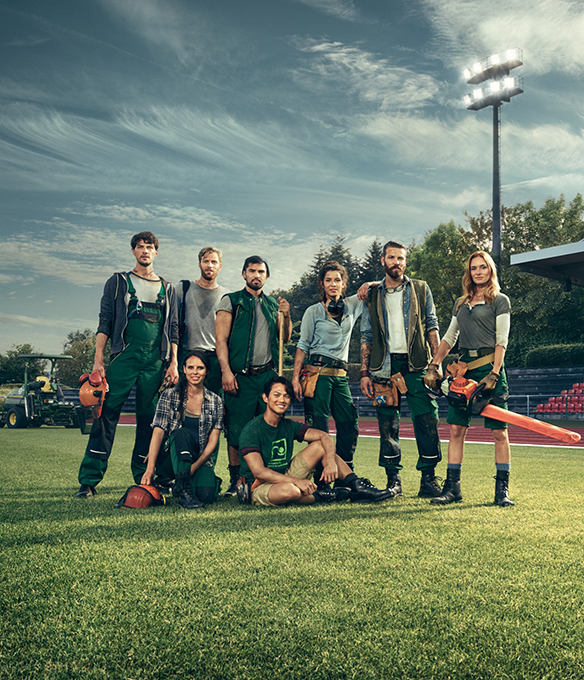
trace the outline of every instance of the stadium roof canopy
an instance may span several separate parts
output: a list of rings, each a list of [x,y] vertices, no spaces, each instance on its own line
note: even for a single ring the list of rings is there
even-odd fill
[[[570,284],[584,286],[584,240],[576,243],[563,245],[511,256],[510,261],[511,265],[518,266],[520,270],[563,282],[566,290],[570,289]]]

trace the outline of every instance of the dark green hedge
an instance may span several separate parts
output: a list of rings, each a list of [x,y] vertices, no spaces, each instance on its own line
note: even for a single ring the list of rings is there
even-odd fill
[[[527,351],[525,357],[525,367],[551,366],[584,365],[584,343],[577,344],[563,345],[553,345],[535,348]]]

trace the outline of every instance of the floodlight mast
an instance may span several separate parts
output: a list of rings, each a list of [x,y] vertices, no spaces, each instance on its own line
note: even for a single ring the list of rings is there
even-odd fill
[[[514,48],[492,55],[464,70],[464,74],[467,84],[478,85],[487,81],[492,81],[488,86],[475,89],[472,93],[464,98],[467,109],[477,111],[488,106],[493,106],[493,169],[492,254],[498,269],[500,272],[501,250],[500,147],[500,136],[501,120],[500,111],[503,101],[509,102],[512,97],[523,92],[523,79],[519,77],[511,77],[509,72],[523,64],[523,54],[521,48]]]

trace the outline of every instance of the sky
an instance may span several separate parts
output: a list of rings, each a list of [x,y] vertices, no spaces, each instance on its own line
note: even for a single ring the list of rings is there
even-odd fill
[[[461,71],[477,60],[514,46],[523,49],[523,65],[513,73],[524,77],[524,92],[502,106],[501,147],[502,202],[505,206],[531,201],[539,208],[548,197],[571,199],[584,189],[584,4],[576,0],[323,0],[0,0],[0,353],[26,341],[42,352],[61,353],[68,332],[96,327],[103,284],[112,273],[134,267],[129,241],[133,233],[152,230],[161,241],[154,271],[173,282],[197,276],[198,249],[212,244],[224,251],[220,283],[233,290],[242,287],[241,266],[246,256],[258,253],[268,260],[272,275],[265,290],[289,287],[306,270],[321,244],[326,247],[340,234],[355,256],[362,256],[375,238],[419,242],[443,221],[465,224],[464,211],[474,216],[492,206],[492,108],[467,112],[462,98],[474,88],[466,84]]]

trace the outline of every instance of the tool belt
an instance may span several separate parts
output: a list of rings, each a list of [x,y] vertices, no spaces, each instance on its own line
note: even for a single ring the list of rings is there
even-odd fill
[[[347,377],[347,363],[339,360],[332,359],[319,355],[312,355],[310,358],[310,363],[304,366],[299,379],[302,389],[304,397],[310,398],[314,397],[315,390],[319,375],[335,377]],[[320,365],[318,364],[326,362],[329,365]]]
[[[308,365],[331,368],[338,369],[342,369],[347,371],[348,367],[347,362],[322,355],[316,354],[312,354],[309,359]]]
[[[467,363],[459,360],[459,359],[447,366],[446,369],[447,374],[455,378],[464,376],[466,372],[481,367],[494,361],[495,356],[493,348],[485,348],[477,350],[467,350],[461,349],[462,355],[471,357],[475,356],[479,358]]]
[[[378,381],[373,381],[373,397],[372,401],[375,406],[390,406],[395,407],[399,405],[399,395],[407,393],[407,386],[402,374],[398,372],[386,380]]]

